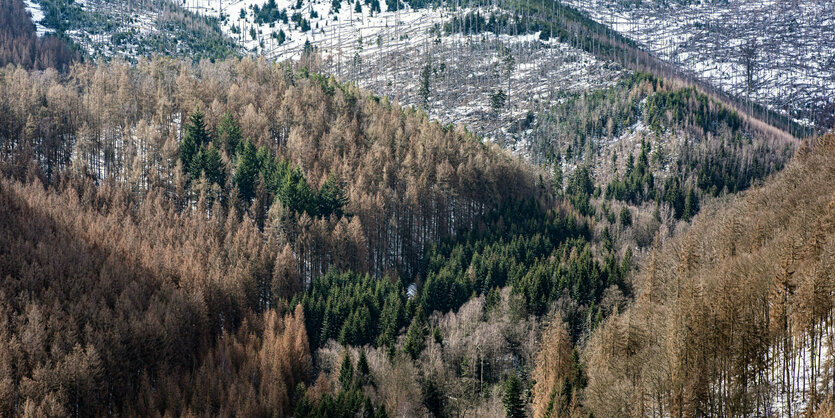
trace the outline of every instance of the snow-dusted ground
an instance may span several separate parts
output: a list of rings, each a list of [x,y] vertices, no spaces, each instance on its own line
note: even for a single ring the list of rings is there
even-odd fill
[[[46,28],[41,22],[44,18],[44,14],[40,4],[32,0],[24,0],[25,7],[31,16],[34,23],[36,27],[37,36],[44,36],[45,34],[54,32],[54,29]]]
[[[334,12],[331,0],[305,0],[298,2],[291,0],[276,0],[277,8],[287,13],[288,22],[279,21],[261,24],[255,23],[254,6],[263,7],[268,0],[184,0],[183,5],[188,10],[207,15],[221,18],[224,31],[236,40],[249,51],[265,55],[277,60],[296,58],[300,56],[307,41],[318,47],[323,56],[342,55],[345,60],[350,59],[359,46],[357,40],[361,37],[366,43],[374,41],[378,35],[399,41],[400,35],[411,33],[417,28],[444,21],[450,14],[441,10],[422,9],[413,10],[404,4],[402,10],[388,10],[385,1],[380,2],[381,12],[372,12],[370,6],[363,3],[361,13],[356,13],[354,1],[342,1],[339,11]],[[298,12],[310,25],[310,30],[303,31],[295,21],[288,18]],[[281,44],[273,35],[278,36],[279,31],[283,31],[288,38]],[[251,29],[255,29],[256,37],[252,38]]]
[[[373,13],[369,4],[361,2],[361,12],[356,12],[356,3],[343,1],[337,12],[327,0],[276,0],[277,9],[285,11],[289,17],[297,13],[309,21],[310,29],[305,31],[293,20],[256,24],[254,7],[262,8],[268,0],[184,0],[184,8],[221,18],[223,30],[250,51],[279,61],[300,58],[307,42],[323,57],[321,70],[398,101],[401,105],[425,107],[430,117],[445,123],[462,123],[471,130],[501,143],[525,155],[528,150],[526,115],[546,109],[559,93],[599,89],[613,84],[624,72],[619,66],[597,60],[590,54],[555,40],[544,42],[535,34],[513,36],[484,33],[475,35],[443,34],[444,23],[475,10],[463,8],[453,11],[443,8],[415,10],[404,4],[400,10],[387,10],[386,1],[380,1],[381,12]],[[426,106],[420,94],[421,72],[427,64],[432,69]],[[508,95],[507,105],[496,113],[491,106],[491,94],[498,89]],[[285,42],[278,44],[278,32],[284,32]],[[490,9],[479,9],[482,14],[489,14]]]
[[[222,45],[222,35],[220,30],[198,17],[184,15],[183,10],[178,8],[179,0],[74,0],[60,3],[66,10],[63,16],[73,16],[65,22],[65,34],[93,58],[121,57],[130,60],[143,56],[149,56],[155,53],[182,56],[191,56],[202,51],[203,44],[220,49]],[[42,0],[24,0],[40,35],[56,31],[55,27],[47,27],[41,22],[49,6]],[[234,43],[230,41],[226,44],[234,48]],[[194,18],[199,21],[194,25]]]
[[[835,358],[832,354],[832,349],[835,344],[835,329],[825,324],[820,324],[824,331],[820,334],[821,339],[815,341],[814,358],[810,339],[803,341],[794,338],[790,339],[793,346],[792,353],[788,356],[781,350],[774,348],[772,352],[773,362],[769,373],[773,378],[770,385],[771,389],[767,416],[788,417],[791,410],[791,416],[802,416],[809,404],[812,390],[810,386],[812,374],[814,369],[815,383],[819,394],[831,388],[832,375],[826,370],[833,370]],[[778,382],[787,358],[788,362],[788,379],[791,383],[790,387],[784,387]]]
[[[800,119],[809,119],[823,112],[833,112],[833,108],[825,109],[835,103],[835,0],[740,0],[691,2],[688,6],[672,0],[666,5],[644,0],[625,2],[618,0],[562,0],[567,4],[579,9],[595,20],[609,26],[637,42],[660,57],[698,75],[710,83],[731,94],[765,104],[778,111],[796,111]]]
[[[308,42],[322,59],[314,70],[336,76],[396,101],[401,105],[423,107],[431,117],[445,123],[463,124],[475,132],[524,154],[528,151],[531,116],[547,109],[556,97],[566,93],[603,88],[612,84],[625,73],[619,66],[598,60],[588,53],[553,39],[542,42],[536,33],[513,36],[488,33],[469,35],[443,33],[443,24],[477,10],[468,8],[436,8],[414,9],[402,2],[390,11],[386,0],[356,0],[275,0],[275,10],[287,15],[285,19],[256,23],[257,10],[262,10],[269,0],[150,0],[142,2],[127,0],[75,0],[71,7],[79,8],[85,21],[70,24],[66,34],[93,57],[122,57],[130,60],[157,52],[188,54],[177,27],[164,21],[176,6],[196,14],[217,18],[221,31],[247,52],[277,61],[300,58]],[[427,102],[420,94],[421,72],[427,64],[431,69]],[[507,95],[506,105],[497,111],[491,107],[491,94],[500,90]],[[41,0],[25,0],[36,21],[43,19]],[[486,15],[497,8],[480,8],[478,12]],[[380,11],[372,11],[372,5],[378,1]]]
[[[469,37],[458,35],[440,38],[440,43],[432,45],[429,54],[419,43],[393,52],[379,51],[376,59],[384,65],[368,65],[343,72],[344,76],[371,90],[396,98],[401,104],[419,106],[422,100],[420,95],[421,69],[428,62],[433,70],[429,85],[429,96],[425,108],[430,116],[446,123],[462,123],[473,131],[493,139],[519,153],[527,155],[530,135],[528,115],[547,110],[562,94],[604,88],[612,84],[625,73],[620,67],[599,61],[589,54],[554,41],[543,43],[532,37],[515,37],[486,35]],[[507,94],[507,105],[497,112],[491,107],[491,94],[498,89]],[[512,56],[513,65],[508,66],[507,56]]]

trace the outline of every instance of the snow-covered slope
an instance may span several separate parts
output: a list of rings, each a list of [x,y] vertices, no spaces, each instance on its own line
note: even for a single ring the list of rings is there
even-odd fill
[[[728,93],[770,106],[774,110],[792,114],[801,121],[822,123],[835,112],[835,2],[828,0],[789,1],[783,0],[679,1],[658,2],[641,0],[628,2],[617,0],[563,0],[579,9],[598,22],[608,25],[664,59],[692,72]]]
[[[183,5],[187,10],[219,18],[224,31],[250,52],[266,55],[278,61],[300,57],[306,42],[317,45],[320,54],[326,56],[342,54],[350,59],[359,47],[358,39],[363,38],[366,42],[373,41],[378,35],[391,37],[397,30],[401,36],[443,21],[446,15],[442,10],[421,9],[415,10],[401,3],[399,8],[389,10],[385,3],[379,4],[380,12],[373,11],[371,2],[360,3],[359,12],[354,1],[333,2],[322,0],[304,0],[300,1],[284,0],[223,0],[217,1],[195,0],[184,0]],[[274,20],[270,18],[260,19],[258,11],[274,9],[284,17]],[[285,34],[283,40],[278,39],[280,31]],[[299,20],[292,20],[297,13]],[[420,40],[411,38],[410,43]],[[335,3],[340,5],[337,10]]]
[[[526,135],[537,114],[546,109],[563,95],[586,90],[595,90],[611,85],[625,73],[620,66],[597,59],[591,54],[547,36],[542,41],[536,31],[494,33],[484,30],[470,31],[450,30],[448,23],[456,19],[460,22],[476,11],[483,16],[505,13],[507,29],[519,18],[496,7],[438,7],[414,8],[401,0],[148,0],[139,2],[130,0],[26,0],[40,31],[54,30],[66,34],[93,58],[121,57],[133,61],[140,57],[155,54],[189,57],[194,59],[223,57],[231,51],[260,56],[277,61],[300,58],[307,49],[316,51],[317,61],[308,64],[315,71],[336,76],[405,105],[424,108],[431,117],[445,123],[463,124],[473,131],[525,153],[528,142]]]
[[[24,2],[26,9],[29,13],[36,27],[37,35],[40,36],[44,36],[45,34],[54,32],[54,29],[48,28],[41,23],[44,18],[44,13],[41,7],[41,5],[33,0],[24,0]]]
[[[791,348],[787,353],[785,348],[772,347],[773,363],[768,373],[772,376],[779,376],[786,371],[790,385],[780,385],[776,380],[771,384],[769,416],[787,417],[792,416],[802,416],[810,402],[811,393],[825,393],[833,376],[820,371],[828,369],[835,360],[831,350],[835,344],[835,332],[831,324],[821,323],[817,328],[820,333],[818,340],[792,338],[788,340]],[[809,377],[815,376],[814,383],[817,387],[813,390],[810,386],[811,382]]]
[[[215,20],[185,11],[176,1],[164,0],[54,0],[49,2],[41,0],[25,0],[26,7],[36,25],[39,35],[49,32],[57,32],[65,35],[77,44],[93,59],[119,57],[130,60],[155,54],[178,56],[186,56],[197,59],[222,57],[237,49],[236,44],[223,34]]]
[[[626,72],[621,67],[597,59],[589,53],[552,39],[541,41],[538,33],[510,35],[487,32],[466,35],[443,30],[446,23],[475,11],[487,17],[491,12],[500,13],[498,8],[411,8],[408,4],[380,3],[376,12],[374,0],[332,2],[323,0],[223,0],[219,1],[185,0],[184,7],[188,10],[218,18],[225,33],[234,38],[249,51],[278,61],[300,58],[306,47],[314,49],[322,59],[316,70],[334,75],[397,101],[401,104],[425,108],[430,116],[444,123],[463,124],[474,131],[524,153],[528,150],[526,133],[534,115],[545,109],[562,94],[603,88],[612,84]],[[506,96],[505,106],[495,107],[492,99],[499,91]]]

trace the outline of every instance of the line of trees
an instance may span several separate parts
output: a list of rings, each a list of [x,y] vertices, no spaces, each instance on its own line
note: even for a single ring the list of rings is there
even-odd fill
[[[9,64],[20,65],[28,69],[39,69],[53,68],[62,71],[66,71],[72,62],[76,61],[80,58],[78,53],[70,48],[64,40],[58,36],[49,34],[43,37],[38,37],[35,26],[22,0],[1,0],[0,5],[0,67]]]
[[[782,169],[793,153],[794,142],[766,138],[745,127],[737,113],[691,88],[684,88],[644,73],[637,73],[620,81],[613,87],[592,92],[569,95],[536,121],[533,147],[535,154],[543,163],[553,164],[557,177],[562,175],[563,167],[577,166],[569,179],[584,179],[578,184],[565,183],[565,191],[576,208],[589,214],[594,211],[588,200],[599,196],[606,200],[615,200],[638,207],[650,205],[669,210],[675,219],[688,220],[699,211],[700,200],[741,191]],[[596,190],[592,176],[602,185]]]
[[[472,225],[475,219],[502,201],[532,195],[537,178],[523,169],[522,163],[461,132],[429,123],[421,112],[402,110],[356,89],[319,76],[296,74],[289,67],[244,60],[190,67],[164,60],[147,61],[133,68],[123,64],[74,67],[65,83],[56,76],[36,79],[22,70],[4,69],[4,97],[20,97],[6,102],[9,117],[3,120],[4,154],[38,161],[47,181],[52,182],[66,169],[86,170],[98,179],[129,183],[139,195],[152,188],[165,188],[182,209],[194,206],[203,194],[208,202],[235,189],[234,199],[220,201],[254,214],[256,221],[292,244],[300,259],[300,272],[308,280],[325,272],[334,260],[344,259],[321,249],[331,232],[344,233],[352,222],[359,225],[368,248],[353,267],[377,276],[396,271],[413,278],[417,261],[430,243]],[[217,131],[228,111],[239,125],[230,137],[227,126]],[[196,119],[181,126],[177,121],[197,117],[196,108],[202,109],[205,127],[195,128]],[[31,88],[30,94],[19,96],[11,90]],[[273,205],[275,195],[282,197],[282,205]],[[331,212],[350,216],[324,216]]]
[[[387,290],[389,300],[406,301],[405,284],[419,283],[425,252],[440,239],[453,239],[503,203],[528,199],[548,203],[537,170],[459,129],[443,128],[418,111],[401,109],[366,92],[302,70],[247,59],[195,65],[158,58],[131,66],[118,62],[73,66],[64,77],[53,71],[31,72],[9,66],[0,70],[0,105],[7,115],[0,123],[2,222],[0,335],[4,345],[0,368],[0,409],[4,415],[201,414],[288,415],[298,407],[298,416],[321,411],[351,410],[356,399],[368,399],[355,390],[344,397],[314,377],[310,353],[332,339],[352,344],[367,344],[369,319],[355,308],[318,310],[314,302],[320,292],[336,294],[341,285],[334,274],[344,274],[346,287],[360,283]],[[401,348],[400,337],[410,333],[408,347],[421,347],[424,324],[406,332],[412,318],[429,319],[393,302],[384,312],[397,317],[386,330],[384,367],[412,367],[398,358],[418,359],[423,350]],[[397,411],[403,394],[394,391],[365,410]],[[404,283],[387,287],[388,277]],[[423,409],[420,395],[412,405]]]
[[[54,71],[32,72],[9,66],[0,70],[0,200],[0,278],[0,413],[11,415],[193,414],[204,415],[485,415],[525,413],[532,402],[538,414],[594,413],[602,416],[619,415],[621,407],[724,414],[768,408],[762,352],[784,360],[787,398],[804,389],[794,353],[812,353],[815,376],[828,376],[820,347],[830,334],[820,323],[824,311],[800,305],[827,293],[820,274],[795,274],[801,267],[789,261],[774,281],[776,291],[748,296],[742,290],[762,289],[754,272],[737,288],[714,278],[748,273],[744,230],[732,216],[711,244],[679,251],[686,262],[670,262],[662,249],[651,253],[638,283],[638,302],[623,313],[634,291],[632,250],[620,234],[645,222],[645,213],[603,196],[603,183],[584,165],[562,180],[561,166],[551,175],[458,128],[433,123],[418,109],[402,109],[382,98],[300,68],[246,59],[194,64],[159,58],[131,66],[121,62],[74,65],[64,77]],[[650,197],[645,183],[654,151],[644,142],[626,183]],[[645,319],[634,312],[654,311],[674,295],[693,295],[704,307],[726,302],[714,311],[690,305]],[[830,171],[808,169],[782,179],[815,178],[809,186],[770,186],[801,191],[824,189]],[[700,273],[706,284],[686,288],[686,280],[714,256],[731,264],[724,270]],[[774,218],[757,230],[762,248],[775,237],[783,218]],[[829,220],[821,218],[820,240],[804,229],[793,242],[825,242]],[[669,362],[654,362],[658,344],[671,331]],[[802,149],[809,167],[827,166],[826,154]],[[770,318],[767,326],[778,346],[758,340],[762,318]],[[797,345],[798,331],[812,325],[811,345]],[[827,211],[811,200],[807,220]],[[738,330],[727,318],[752,321],[750,329]],[[792,314],[762,310],[783,301]],[[732,155],[717,154],[718,162],[732,161]],[[537,343],[546,322],[545,345]],[[584,351],[573,350],[591,335]],[[707,381],[690,382],[700,371]],[[821,261],[829,252],[815,249]],[[762,268],[755,258],[750,271]]]
[[[833,402],[833,310],[834,304],[831,273],[833,233],[832,144],[835,139],[831,134],[814,146],[804,147],[795,161],[773,179],[725,208],[717,208],[697,216],[691,229],[653,250],[636,282],[636,302],[631,308],[604,321],[588,342],[585,354],[589,382],[585,395],[587,408],[597,416],[702,415],[829,416]]]

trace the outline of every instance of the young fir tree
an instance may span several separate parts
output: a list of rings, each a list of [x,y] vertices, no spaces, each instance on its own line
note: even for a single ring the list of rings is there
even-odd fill
[[[238,163],[237,170],[235,174],[235,183],[238,188],[240,197],[245,205],[248,205],[255,194],[255,184],[259,174],[259,170],[255,146],[251,141],[247,141],[242,150]]]
[[[341,217],[343,213],[342,209],[348,200],[340,181],[331,173],[319,191],[318,200],[318,211],[321,216],[326,217],[333,215]]]
[[[202,155],[199,155],[203,147],[209,142],[210,138],[205,125],[203,113],[198,108],[192,114],[183,129],[183,138],[180,147],[180,157],[187,172],[194,178],[199,178],[202,166]],[[201,157],[197,162],[194,161],[197,156]]]
[[[421,105],[425,108],[428,102],[428,98],[430,93],[430,78],[432,71],[431,63],[427,63],[423,68],[420,75],[420,86],[419,95],[421,99]]]
[[[361,348],[359,356],[357,363],[356,369],[358,381],[361,385],[363,385],[371,383],[371,375],[370,368],[365,350]]]
[[[343,352],[343,357],[340,369],[339,380],[343,390],[345,391],[349,390],[353,383],[354,377],[354,369],[350,354],[347,349]]]
[[[490,104],[493,111],[497,114],[499,113],[501,109],[505,107],[507,97],[503,90],[500,89],[495,91],[491,92],[490,97]]]
[[[522,395],[522,384],[516,375],[512,374],[504,383],[504,394],[502,399],[505,409],[507,418],[525,418],[524,403],[521,397]]]
[[[216,146],[219,150],[224,151],[230,158],[235,156],[238,150],[238,146],[241,142],[242,136],[240,126],[231,113],[227,111],[222,118],[218,126],[216,136],[217,143]]]
[[[629,207],[624,206],[621,210],[619,216],[619,220],[621,224],[623,227],[627,227],[632,225],[632,218],[631,213],[628,208]]]
[[[226,178],[225,168],[219,151],[211,144],[203,153],[203,166],[202,168],[205,173],[207,179],[211,182],[219,185],[224,186]]]
[[[419,306],[406,335],[404,350],[413,359],[417,359],[418,357],[425,347],[425,340],[428,333],[428,329],[427,320],[422,307]]]

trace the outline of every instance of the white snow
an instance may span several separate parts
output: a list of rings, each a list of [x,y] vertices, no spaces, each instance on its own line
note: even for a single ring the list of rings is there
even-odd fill
[[[48,33],[53,33],[55,29],[46,28],[41,22],[45,16],[40,4],[33,0],[24,0],[24,4],[26,9],[31,16],[32,20],[36,26],[37,36],[41,37]]]
[[[726,2],[704,1],[683,5],[671,0],[664,5],[657,2],[639,2],[625,7],[619,0],[565,0],[564,2],[586,13],[591,18],[616,30],[635,41],[661,58],[697,75],[728,93],[765,104],[776,110],[791,111],[800,121],[822,112],[822,108],[835,102],[835,18],[835,2],[827,0],[814,0],[798,2],[770,0],[731,0]]]
[[[277,61],[300,58],[308,41],[321,59],[312,69],[358,85],[402,105],[424,108],[430,117],[444,123],[462,124],[474,132],[526,155],[531,132],[528,115],[545,111],[564,94],[609,87],[626,73],[622,67],[596,59],[590,54],[554,39],[541,41],[538,33],[515,35],[484,33],[463,35],[443,33],[444,23],[476,11],[484,15],[502,11],[495,7],[449,9],[441,7],[437,8],[413,9],[403,2],[400,10],[387,10],[386,0],[379,0],[381,11],[372,13],[370,4],[360,0],[361,13],[356,12],[356,1],[343,0],[335,12],[332,0],[276,0],[277,9],[287,14],[288,20],[256,24],[254,7],[262,8],[269,0],[172,0],[187,10],[219,19],[220,28],[247,52]],[[94,57],[121,56],[132,60],[143,54],[142,43],[146,35],[164,34],[156,12],[139,1],[128,8],[118,2],[99,0],[76,0],[75,5],[94,15],[104,16],[116,25],[116,29],[104,31],[89,28],[68,30],[66,34]],[[432,70],[426,104],[421,95],[421,71],[427,64]],[[507,95],[506,106],[496,111],[491,107],[491,94],[499,89]],[[296,13],[309,22],[310,30],[303,30],[292,17]],[[278,39],[280,31],[287,37],[282,44]],[[113,42],[115,38],[122,39],[120,45]]]
[[[792,416],[802,416],[809,403],[811,388],[808,383],[812,375],[813,367],[817,372],[814,383],[819,392],[829,386],[828,381],[832,376],[825,372],[828,364],[831,369],[834,358],[830,355],[833,342],[833,329],[821,323],[825,330],[822,334],[823,341],[816,341],[818,356],[813,360],[810,340],[802,341],[791,337],[791,343],[794,348],[789,358],[791,388],[783,388],[777,380],[770,383],[771,391],[769,416],[788,416],[789,406],[791,407]],[[784,361],[784,352],[773,348],[772,353],[773,362],[768,376],[775,376],[775,380],[779,378]]]
[[[546,42],[539,41],[539,33],[516,35],[485,33],[467,35],[443,33],[444,23],[473,11],[486,15],[501,11],[496,7],[447,9],[443,8],[413,9],[404,3],[401,10],[387,10],[386,1],[380,1],[381,12],[375,14],[362,0],[360,13],[355,12],[355,3],[343,1],[338,12],[334,13],[331,2],[326,0],[276,0],[277,10],[285,10],[289,17],[297,12],[310,21],[310,30],[302,31],[294,21],[256,24],[253,7],[262,7],[268,0],[224,0],[218,1],[186,0],[183,6],[193,11],[221,18],[223,30],[250,51],[278,61],[300,58],[307,42],[316,48],[322,60],[321,72],[330,73],[407,106],[423,107],[431,118],[447,123],[463,124],[473,131],[527,155],[529,129],[515,130],[514,126],[530,112],[535,113],[548,108],[559,92],[576,92],[609,86],[625,73],[622,68],[598,60],[590,54],[552,39]],[[427,63],[433,68],[428,101],[424,107],[419,92],[421,71]],[[490,93],[502,89],[508,96],[508,106],[496,114],[490,106]],[[288,39],[282,45],[272,36],[282,30]],[[512,70],[504,64],[505,53],[513,57]]]

